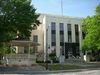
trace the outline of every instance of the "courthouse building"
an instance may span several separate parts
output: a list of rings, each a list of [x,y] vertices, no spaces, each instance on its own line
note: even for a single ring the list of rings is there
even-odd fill
[[[41,45],[37,47],[36,48],[37,52],[43,52],[44,54],[44,58],[46,54],[46,49],[48,53],[55,52],[57,57],[59,58],[60,56],[64,56],[66,60],[67,59],[70,57],[75,57],[73,58],[77,57],[76,58],[80,56],[81,45],[82,41],[82,31],[81,26],[82,18],[69,16],[54,15],[46,14],[40,14],[40,15],[39,19],[41,23],[38,27],[34,27],[34,30],[32,30],[31,39],[32,40],[35,42],[37,42]]]

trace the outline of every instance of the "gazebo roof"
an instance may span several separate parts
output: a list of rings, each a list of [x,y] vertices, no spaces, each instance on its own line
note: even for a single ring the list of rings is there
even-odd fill
[[[7,44],[11,46],[39,46],[41,44],[28,40],[13,40],[7,43]]]

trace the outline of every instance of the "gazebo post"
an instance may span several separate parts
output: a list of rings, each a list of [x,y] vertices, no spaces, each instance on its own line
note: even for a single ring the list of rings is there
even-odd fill
[[[11,56],[12,54],[12,42],[11,44]]]
[[[29,53],[29,59],[30,57],[30,43],[29,46],[29,50],[28,55]]]
[[[35,61],[36,59],[36,47],[38,46],[35,46]]]

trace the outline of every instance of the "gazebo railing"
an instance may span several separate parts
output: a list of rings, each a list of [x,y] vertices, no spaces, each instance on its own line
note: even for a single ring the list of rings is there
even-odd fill
[[[15,59],[22,59],[20,58],[24,59],[28,59],[27,58],[31,59],[35,59],[37,57],[35,55],[27,54],[6,54],[6,58],[11,59],[12,58],[13,59],[17,58]]]

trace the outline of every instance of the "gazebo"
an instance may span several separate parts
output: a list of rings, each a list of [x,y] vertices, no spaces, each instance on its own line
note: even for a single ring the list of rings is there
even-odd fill
[[[30,54],[31,47],[35,46],[39,46],[39,43],[34,42],[29,40],[25,40],[15,39],[13,40],[12,40],[8,43],[7,44],[12,47],[15,46],[16,48],[16,53],[12,53],[12,49],[11,48],[11,53],[10,54],[6,54],[5,58],[8,65],[28,65],[29,66],[36,63],[36,55],[34,54]],[[24,48],[27,47],[28,47],[28,52],[26,55],[24,52]]]

